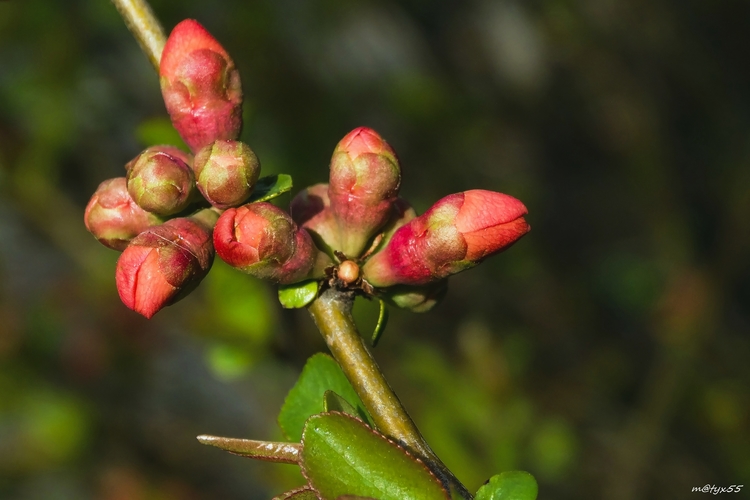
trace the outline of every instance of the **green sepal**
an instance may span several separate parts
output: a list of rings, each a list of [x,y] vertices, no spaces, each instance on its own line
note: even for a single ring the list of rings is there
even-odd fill
[[[292,177],[287,174],[277,174],[260,178],[257,182],[248,203],[268,201],[290,191],[293,186]]]
[[[283,308],[290,309],[301,308],[306,306],[314,300],[318,292],[318,282],[314,280],[309,280],[287,285],[280,285],[278,291],[278,298]]]
[[[324,498],[336,499],[341,496],[355,496],[376,498],[380,500],[449,500],[449,495],[435,475],[418,459],[409,454],[405,449],[369,427],[359,419],[340,412],[331,412],[311,416],[306,423],[303,434],[303,448],[300,466],[303,474],[308,480],[310,485]]]
[[[475,496],[475,500],[536,500],[538,491],[538,486],[534,477],[527,472],[521,471],[508,471],[494,476],[485,484],[479,489]]]
[[[332,390],[341,397],[355,409],[357,415],[372,425],[372,421],[364,406],[338,364],[331,356],[323,353],[318,353],[309,358],[299,378],[288,394],[279,414],[278,422],[285,436],[291,441],[300,441],[305,422],[310,416],[325,411],[325,393]]]
[[[386,303],[382,300],[378,298],[380,307],[378,320],[373,334],[371,342],[373,347],[376,347],[387,325],[388,320],[389,316],[389,311]]]

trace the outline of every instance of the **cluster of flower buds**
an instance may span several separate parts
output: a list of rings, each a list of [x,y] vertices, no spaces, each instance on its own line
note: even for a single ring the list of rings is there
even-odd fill
[[[125,166],[125,176],[102,182],[86,208],[84,219],[87,229],[105,246],[123,252],[117,264],[116,283],[121,299],[128,307],[149,318],[162,308],[187,295],[207,274],[217,253],[228,262],[253,275],[285,283],[306,277],[318,253],[308,233],[298,229],[288,214],[267,203],[248,203],[259,179],[260,163],[250,147],[237,140],[241,130],[242,93],[239,75],[232,60],[220,44],[197,21],[187,20],[175,26],[165,46],[160,65],[160,78],[165,104],[173,124],[192,153],[170,146],[150,146]]]
[[[409,204],[398,196],[401,177],[400,165],[392,148],[373,130],[361,126],[346,135],[336,147],[331,162],[329,184],[318,184],[300,192],[291,203],[291,212],[295,221],[310,232],[318,248],[331,257],[330,264],[336,259],[361,266],[361,277],[367,291],[378,295],[391,304],[416,311],[427,311],[445,295],[447,277],[477,264],[487,257],[507,248],[529,231],[529,226],[524,218],[527,210],[519,200],[504,194],[483,190],[473,190],[446,196],[419,218]],[[321,266],[316,264],[313,274],[320,276]]]
[[[401,180],[400,164],[393,149],[374,131],[361,126],[345,136],[336,147],[331,160],[329,183],[315,185],[301,191],[291,202],[290,214],[264,201],[250,202],[260,173],[260,163],[250,147],[238,140],[242,125],[242,92],[238,71],[224,48],[196,21],[186,19],[175,27],[166,43],[160,63],[162,93],[172,123],[192,153],[170,146],[151,146],[126,165],[126,176],[101,183],[85,211],[86,228],[104,245],[123,252],[117,264],[116,281],[120,297],[127,306],[147,317],[185,296],[207,275],[215,254],[240,271],[284,286],[312,278],[373,294],[394,305],[420,312],[432,308],[445,294],[447,277],[477,264],[485,258],[510,246],[529,230],[524,204],[509,195],[479,189],[446,196],[419,218],[407,202],[398,197]]]

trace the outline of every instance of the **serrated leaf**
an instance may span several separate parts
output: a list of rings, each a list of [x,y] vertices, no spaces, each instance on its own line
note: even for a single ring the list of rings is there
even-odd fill
[[[538,491],[538,486],[534,477],[527,472],[521,471],[508,471],[494,476],[484,485],[480,488],[475,496],[475,500],[536,500]]]
[[[382,500],[446,500],[450,497],[440,482],[421,461],[412,456],[404,449],[367,426],[360,420],[342,413],[333,412],[314,415],[308,419],[303,432],[303,448],[300,466],[309,483],[324,498],[334,498],[350,496],[370,497]]]
[[[300,308],[304,307],[314,300],[317,295],[318,289],[318,282],[314,280],[310,280],[292,284],[279,286],[278,295],[282,307],[289,309]]]
[[[336,361],[327,354],[319,353],[309,358],[298,380],[287,396],[278,418],[279,425],[288,439],[292,441],[300,441],[305,422],[310,416],[325,411],[324,398],[326,391],[334,391],[356,409],[357,414],[368,422],[372,422],[364,406]]]
[[[389,311],[386,304],[383,300],[379,300],[380,307],[378,320],[372,337],[372,346],[375,348],[377,344],[384,331],[388,321],[389,315]]]
[[[268,201],[290,191],[293,188],[292,177],[286,174],[276,174],[258,179],[254,189],[253,193],[247,203]]]

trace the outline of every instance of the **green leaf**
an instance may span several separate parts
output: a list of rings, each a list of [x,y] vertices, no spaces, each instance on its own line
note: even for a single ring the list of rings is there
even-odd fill
[[[536,481],[532,475],[527,472],[521,471],[508,471],[494,476],[484,485],[480,488],[475,496],[475,500],[534,500],[537,498],[538,488]]]
[[[310,416],[325,411],[324,397],[327,390],[334,391],[356,409],[358,415],[370,423],[371,419],[365,410],[364,406],[336,361],[327,354],[319,353],[309,358],[298,380],[287,396],[278,418],[279,424],[286,437],[292,441],[300,441],[305,422]]]
[[[314,280],[309,280],[293,284],[279,286],[278,295],[282,307],[289,309],[300,308],[304,307],[314,300],[318,292],[318,282]]]
[[[247,203],[254,202],[258,202],[267,201],[277,197],[291,190],[293,186],[292,177],[286,174],[278,174],[260,178],[256,184],[253,193]]]
[[[342,397],[333,391],[330,390],[325,392],[324,397],[324,411],[326,412],[335,411],[345,413],[353,416],[358,417],[357,410]]]
[[[384,331],[388,321],[389,315],[389,311],[386,304],[383,300],[379,300],[380,308],[378,320],[372,337],[372,346],[375,348],[381,336]]]
[[[341,496],[356,496],[376,498],[380,500],[447,500],[449,495],[440,482],[422,462],[413,457],[401,447],[367,426],[360,420],[342,413],[333,412],[314,415],[309,418],[304,428],[302,457],[300,467],[312,486],[324,498],[337,498]]]

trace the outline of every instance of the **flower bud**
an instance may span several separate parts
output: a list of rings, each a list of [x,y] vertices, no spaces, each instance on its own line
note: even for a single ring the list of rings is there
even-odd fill
[[[386,288],[382,297],[385,301],[398,307],[408,309],[414,312],[420,313],[429,311],[443,299],[447,292],[447,279],[443,279],[436,282],[421,286],[397,285]]]
[[[197,186],[202,195],[214,206],[221,209],[239,206],[250,197],[260,174],[260,165],[256,156],[249,146],[239,141],[223,140],[218,140],[213,143],[204,147],[196,154],[193,166]]]
[[[237,208],[231,208],[224,212],[217,222],[214,232],[214,245],[219,256],[230,265],[255,277],[282,284],[291,284],[307,277],[315,261],[317,252],[310,236],[305,230],[299,229],[290,216],[282,210],[266,202],[247,204]]]
[[[177,213],[185,209],[195,199],[196,191],[193,173],[189,165],[191,161],[191,156],[176,147],[168,146],[153,146],[148,148],[126,166],[127,172],[127,187],[131,197],[143,209],[159,215],[166,216]]]
[[[337,221],[341,251],[350,257],[358,257],[364,250],[369,240],[388,220],[391,214],[391,206],[397,196],[401,180],[399,163],[392,148],[374,131],[368,128],[361,127],[352,131],[340,141],[335,150],[331,161],[329,191],[331,209]]]
[[[407,201],[402,198],[397,198],[392,205],[391,210],[391,215],[390,219],[382,229],[380,241],[376,241],[377,245],[375,249],[369,250],[373,254],[386,247],[397,230],[409,222],[416,217],[416,212]]]
[[[151,227],[134,238],[119,258],[116,270],[116,284],[121,299],[126,306],[149,319],[162,308],[181,299],[194,289],[207,274],[213,262],[214,252],[211,236],[211,228],[204,218],[198,217],[172,219],[159,226]]]
[[[474,266],[485,258],[507,248],[529,231],[530,227],[523,217],[527,212],[526,208],[519,200],[504,194],[482,190],[473,190],[447,196],[436,203],[424,214],[412,220],[397,230],[386,247],[371,257],[363,267],[364,274],[369,283],[377,287],[388,287],[396,284],[421,285],[430,283]]]
[[[328,184],[321,183],[309,187],[299,192],[290,203],[290,212],[293,219],[298,225],[306,229],[311,235],[314,241],[319,248],[330,254],[340,248],[338,240],[338,229],[336,221],[330,208],[330,200],[328,194]]]
[[[149,227],[163,222],[159,217],[144,210],[135,203],[127,191],[126,180],[123,176],[102,182],[97,189],[85,209],[84,220],[87,229],[105,246],[120,251],[124,250],[130,240]]]
[[[239,74],[232,60],[224,49],[197,21],[188,19],[181,22],[174,28],[167,41],[162,54],[159,71],[163,97],[173,124],[187,145],[195,151],[219,139],[232,140],[238,138],[242,125],[242,92]]]

